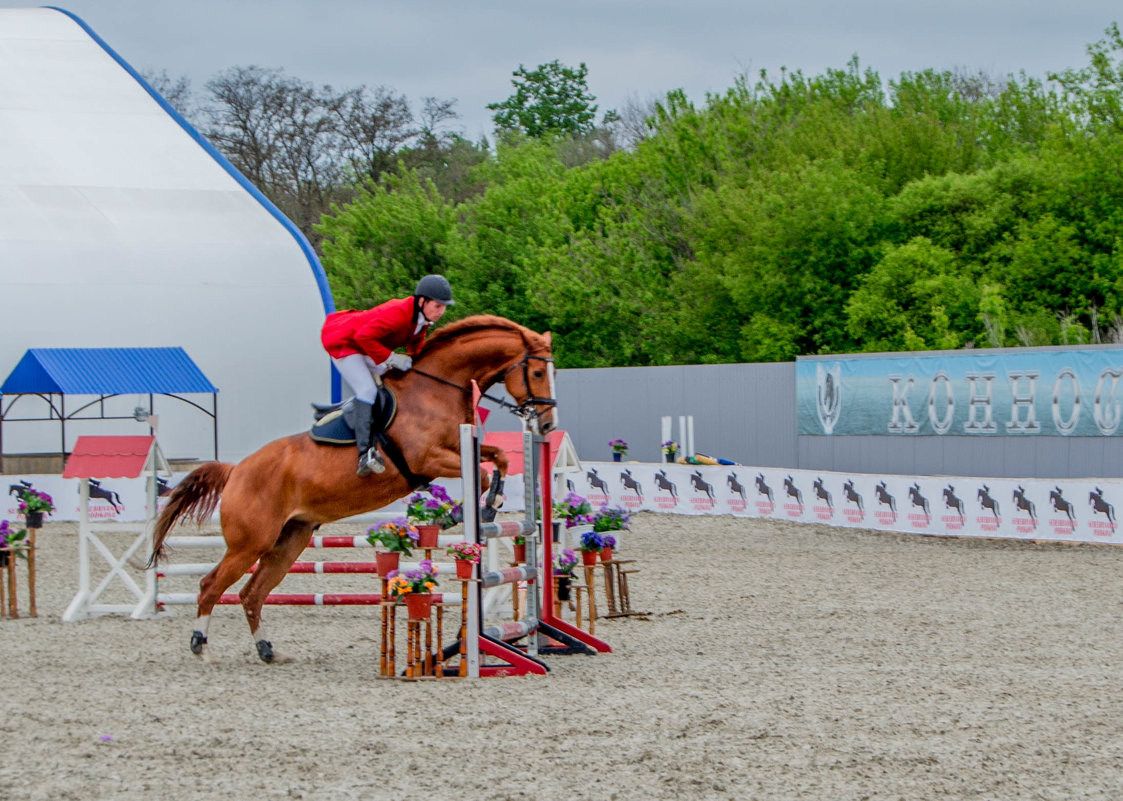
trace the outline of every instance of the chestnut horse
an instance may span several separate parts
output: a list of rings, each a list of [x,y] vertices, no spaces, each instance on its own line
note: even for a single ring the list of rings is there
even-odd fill
[[[384,507],[408,494],[422,480],[460,476],[459,425],[474,421],[473,380],[483,392],[500,381],[518,405],[510,408],[529,420],[532,429],[543,435],[554,428],[551,338],[500,317],[475,315],[450,324],[435,332],[423,346],[410,372],[386,374],[384,382],[398,396],[398,411],[386,434],[404,458],[413,483],[388,459],[385,473],[358,478],[356,448],[318,444],[305,432],[272,441],[237,464],[209,462],[192,471],[173,491],[155,526],[150,565],[163,555],[163,542],[178,519],[191,519],[200,524],[210,518],[221,496],[220,522],[227,549],[220,563],[200,581],[197,622],[191,638],[191,651],[205,657],[209,617],[220,596],[256,562],[258,566],[239,594],[260,659],[271,663],[275,654],[262,626],[261,610],[267,595],[279,584],[320,525]],[[480,456],[506,474],[508,460],[501,449],[483,445]]]

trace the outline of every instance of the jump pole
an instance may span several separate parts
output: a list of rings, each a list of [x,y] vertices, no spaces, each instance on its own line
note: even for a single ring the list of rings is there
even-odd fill
[[[548,441],[525,431],[524,436],[524,479],[534,475],[533,469],[537,467],[541,497],[541,508],[543,555],[542,561],[545,578],[542,582],[541,626],[540,630],[552,637],[558,644],[540,645],[540,651],[547,653],[609,653],[613,650],[608,644],[555,615],[554,610],[554,590],[552,576],[553,563],[552,512],[552,466],[550,462]]]

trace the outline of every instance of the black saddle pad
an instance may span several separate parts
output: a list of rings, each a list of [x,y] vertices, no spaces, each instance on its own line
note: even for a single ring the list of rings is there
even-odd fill
[[[312,439],[317,442],[330,445],[354,445],[356,440],[353,426],[350,420],[350,406],[353,401],[349,400],[331,407],[325,407],[313,404],[316,418],[309,432]],[[378,398],[374,406],[372,429],[375,433],[382,432],[388,429],[396,414],[397,402],[396,396],[386,387],[381,387]]]

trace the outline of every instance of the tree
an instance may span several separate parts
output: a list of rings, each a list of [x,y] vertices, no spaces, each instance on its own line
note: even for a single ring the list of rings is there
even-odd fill
[[[330,110],[336,99],[329,85],[318,90],[309,83],[284,75],[282,70],[252,66],[230,68],[205,84],[212,98],[204,111],[207,126],[206,135],[256,187],[264,193],[314,241],[313,225],[330,205],[334,194],[344,185],[335,122]]]
[[[489,104],[487,108],[495,112],[493,120],[500,131],[521,133],[533,138],[563,135],[580,135],[593,133],[597,108],[594,96],[590,94],[586,83],[587,69],[583,62],[576,70],[555,60],[529,72],[522,64],[513,74],[515,93],[502,102]],[[605,119],[610,122],[616,118],[614,112],[607,112]]]
[[[395,95],[382,85],[370,91],[363,85],[330,99],[331,111],[340,138],[344,156],[357,178],[377,180],[381,174],[394,167],[397,152],[421,132],[413,126],[413,116],[404,95]]]

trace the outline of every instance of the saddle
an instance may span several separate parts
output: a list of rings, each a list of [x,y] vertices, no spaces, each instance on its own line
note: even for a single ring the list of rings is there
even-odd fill
[[[312,404],[314,412],[314,422],[309,432],[312,439],[322,444],[342,446],[347,445],[354,446],[356,441],[353,422],[353,398],[340,403],[327,405]],[[378,433],[385,432],[393,422],[397,408],[397,398],[386,386],[380,386],[373,408],[372,431]]]

